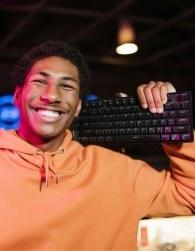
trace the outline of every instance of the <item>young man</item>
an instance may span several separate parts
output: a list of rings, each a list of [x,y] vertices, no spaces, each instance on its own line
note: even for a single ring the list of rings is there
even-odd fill
[[[172,173],[166,170],[159,172],[144,162],[98,146],[84,146],[73,140],[69,128],[74,118],[79,113],[82,95],[85,94],[89,81],[86,64],[77,50],[62,42],[53,41],[42,44],[32,50],[22,58],[16,67],[14,79],[16,85],[15,96],[15,102],[20,110],[21,122],[18,131],[0,131],[0,187],[1,195],[0,218],[0,250],[111,250],[136,250],[136,237],[139,220],[146,216],[162,216],[189,215],[194,213],[195,205],[195,143],[163,145],[171,161]],[[170,83],[152,82],[147,85],[141,85],[138,89],[138,95],[143,107],[148,108],[153,112],[161,112],[166,101],[167,92],[174,91],[174,87]]]

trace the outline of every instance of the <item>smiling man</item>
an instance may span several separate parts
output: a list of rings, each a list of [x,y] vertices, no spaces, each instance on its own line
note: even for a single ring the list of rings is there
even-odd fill
[[[67,44],[59,41],[49,41],[38,46],[29,51],[17,64],[14,72],[15,96],[15,102],[19,109],[21,118],[19,129],[15,131],[8,131],[0,130],[0,195],[1,199],[0,214],[0,250],[62,251],[79,250],[123,250],[128,251],[136,250],[136,240],[139,220],[144,217],[154,216],[192,215],[195,210],[195,143],[175,144],[164,145],[165,151],[170,159],[171,165],[171,171],[164,170],[159,172],[146,163],[102,147],[92,145],[84,146],[73,140],[69,128],[75,117],[79,114],[82,97],[87,93],[90,81],[88,68],[80,53],[74,48]],[[138,86],[138,96],[143,107],[148,109],[152,112],[162,112],[169,92],[176,91],[171,83],[156,82],[152,82]]]
[[[35,63],[33,65],[27,75],[23,86],[17,85],[15,93],[15,101],[20,110],[21,120],[20,126],[18,132],[19,136],[28,142],[38,147],[42,150],[57,150],[63,139],[65,130],[70,127],[72,121],[80,108],[80,99],[79,94],[80,90],[79,81],[79,73],[77,67],[67,60],[56,56],[52,56],[47,58],[41,59]]]

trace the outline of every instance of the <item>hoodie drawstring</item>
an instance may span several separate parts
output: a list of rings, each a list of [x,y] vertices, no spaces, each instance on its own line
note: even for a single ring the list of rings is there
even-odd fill
[[[50,171],[49,169],[48,158],[49,157],[47,152],[45,153],[43,153],[43,173],[41,169],[41,182],[45,181],[43,182],[45,182],[45,186],[48,187],[48,183]]]
[[[43,156],[43,163],[41,167],[40,168],[40,173],[41,177],[40,184],[40,189],[41,191],[42,184],[45,183],[45,186],[48,187],[49,182],[49,178],[51,178],[51,179],[55,177],[56,179],[56,183],[58,183],[59,179],[58,175],[54,168],[54,164],[52,159],[49,158],[52,156],[53,156],[58,153],[63,153],[62,149],[59,149],[58,152],[53,153],[45,152],[43,153],[39,151],[37,151],[37,155],[38,154]],[[49,161],[50,160],[52,161]]]

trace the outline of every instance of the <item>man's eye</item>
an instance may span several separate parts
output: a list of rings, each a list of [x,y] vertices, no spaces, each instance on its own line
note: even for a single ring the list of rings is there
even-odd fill
[[[40,79],[35,79],[31,82],[33,82],[41,84],[46,84],[47,83],[46,80]]]
[[[66,90],[70,90],[74,89],[73,86],[69,85],[61,84],[59,87],[62,89]]]

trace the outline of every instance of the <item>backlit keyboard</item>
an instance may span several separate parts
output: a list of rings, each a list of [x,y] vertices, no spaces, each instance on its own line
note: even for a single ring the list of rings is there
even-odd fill
[[[164,113],[152,113],[141,107],[136,97],[123,97],[111,99],[99,99],[91,101],[84,101],[82,107],[79,117],[74,121],[72,129],[74,139],[75,139],[84,144],[95,144],[113,146],[139,142],[143,143],[162,142],[167,142],[171,143],[180,142],[188,142],[193,141],[193,130],[192,107],[192,96],[190,91],[174,93],[168,94],[168,100],[164,107]]]

